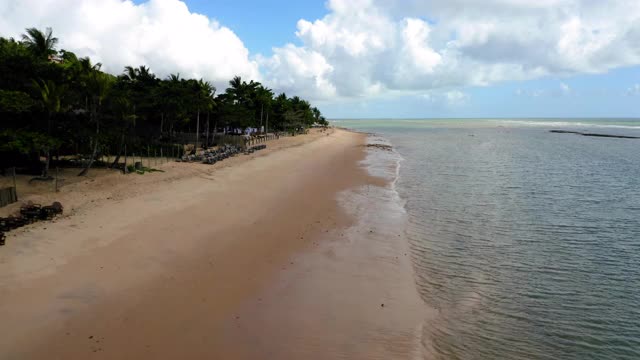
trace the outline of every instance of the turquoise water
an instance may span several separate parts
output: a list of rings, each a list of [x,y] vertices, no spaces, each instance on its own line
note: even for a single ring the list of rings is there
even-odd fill
[[[361,120],[335,121],[336,125],[379,134],[389,140],[402,158],[396,189],[405,202],[408,219],[405,231],[412,249],[417,288],[426,304],[437,310],[438,316],[425,322],[423,342],[433,353],[424,356],[445,359],[640,359],[640,162],[640,140],[586,137],[577,135],[548,133],[552,128],[640,136],[640,121],[612,119],[542,119],[508,120],[469,120]]]

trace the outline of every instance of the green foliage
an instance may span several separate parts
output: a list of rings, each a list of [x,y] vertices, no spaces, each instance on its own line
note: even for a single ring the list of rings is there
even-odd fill
[[[48,59],[48,57],[57,53],[55,49],[58,39],[52,36],[52,28],[47,28],[44,33],[38,29],[34,28],[27,28],[25,34],[22,35],[22,40],[27,49],[32,52],[32,54],[39,58]]]
[[[13,130],[8,129],[0,131],[0,152],[18,153],[25,154],[42,151],[46,149],[54,149],[59,147],[62,142],[58,139],[48,136],[43,133],[23,130]]]
[[[247,81],[235,76],[225,91],[218,94],[214,85],[202,79],[186,79],[175,73],[163,79],[159,78],[146,66],[126,66],[118,77],[102,72],[102,65],[69,51],[56,49],[58,40],[50,29],[43,31],[29,27],[20,41],[0,37],[0,115],[2,126],[0,150],[0,166],[10,166],[15,153],[27,154],[33,159],[39,153],[57,150],[56,154],[71,155],[101,153],[122,154],[126,145],[129,152],[145,153],[147,146],[162,146],[166,149],[174,149],[185,137],[180,132],[195,133],[199,117],[199,130],[212,132],[216,129],[226,128],[267,127],[269,131],[299,131],[316,123],[326,123],[319,110],[298,97],[289,98],[284,94],[275,95],[272,90],[253,80]]]
[[[39,96],[40,100],[46,111],[50,114],[54,114],[60,112],[62,109],[62,100],[67,90],[67,85],[59,85],[51,80],[43,81],[45,80],[35,81],[37,80],[32,80],[34,88]]]
[[[11,113],[15,114],[24,113],[30,111],[34,107],[35,103],[31,97],[27,94],[21,91],[17,91],[5,90],[0,89],[0,113]]]

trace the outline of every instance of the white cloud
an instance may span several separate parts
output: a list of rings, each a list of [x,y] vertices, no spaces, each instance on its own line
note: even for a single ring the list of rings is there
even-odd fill
[[[627,94],[630,95],[640,95],[640,84],[634,84],[634,85],[629,88],[628,87]]]
[[[419,98],[432,105],[440,107],[444,106],[453,107],[464,105],[469,99],[469,95],[461,91],[457,90],[442,91],[438,90],[431,90],[427,92],[417,95]]]
[[[330,82],[329,77],[333,71],[333,68],[319,52],[304,48],[288,45],[284,47],[274,49],[274,54],[271,58],[266,58],[259,56],[258,58],[268,75],[266,80],[269,84],[280,91],[286,92],[291,91],[302,96],[319,96],[325,98],[330,98],[335,96],[336,92],[335,86]]]
[[[566,83],[562,82],[560,84],[560,89],[562,93],[562,94],[567,95],[571,93],[571,88]]]
[[[602,73],[614,68],[640,65],[640,1],[636,0],[483,0],[327,0],[327,15],[318,19],[300,19],[295,33],[301,44],[274,44],[273,54],[251,55],[242,42],[232,31],[210,18],[192,12],[180,0],[150,0],[139,5],[127,0],[0,0],[0,35],[19,36],[27,26],[45,27],[52,26],[63,47],[104,63],[105,69],[117,73],[126,65],[146,64],[162,76],[174,71],[186,76],[204,77],[222,84],[235,75],[263,81],[278,91],[300,94],[313,100],[328,100],[426,94],[433,89],[440,94],[462,92],[465,87],[486,86],[503,81],[517,81],[549,76],[565,76],[581,73]],[[541,96],[542,92],[524,92],[520,95]],[[572,89],[562,85],[560,91],[566,93]]]
[[[431,1],[411,0],[329,0],[327,4],[329,12],[325,17],[311,21],[299,20],[296,34],[302,43],[299,48],[317,53],[333,70],[324,77],[323,87],[333,85],[336,96],[347,97],[367,96],[369,88],[374,84],[383,92],[404,92],[421,94],[430,89],[459,89],[470,86],[487,86],[501,81],[526,80],[550,75],[563,76],[581,73],[602,73],[616,67],[640,65],[640,0],[613,0],[604,2],[587,0],[435,0]],[[328,93],[319,88],[317,94],[320,99]],[[567,93],[572,89],[562,86],[562,92]],[[292,76],[292,84],[297,83],[297,76]],[[542,96],[540,91],[531,96]],[[300,83],[307,86],[303,78]]]
[[[171,73],[179,73],[184,77],[203,77],[222,86],[235,75],[259,79],[258,64],[250,60],[248,51],[241,40],[229,29],[206,16],[191,12],[181,0],[153,0],[137,5],[130,1],[118,0],[11,0],[0,2],[0,35],[19,38],[26,27],[53,28],[55,36],[60,39],[59,47],[76,52],[77,56],[90,56],[94,62],[103,62],[103,69],[112,73],[121,73],[125,65],[147,65],[158,75],[165,76]]]
[[[456,90],[452,90],[454,91],[449,91],[444,94],[448,104],[451,105],[458,105],[462,104],[467,100],[468,96],[464,93],[460,91]]]

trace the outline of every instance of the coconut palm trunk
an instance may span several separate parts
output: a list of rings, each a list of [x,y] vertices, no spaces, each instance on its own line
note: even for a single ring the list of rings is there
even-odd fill
[[[214,123],[213,136],[212,143],[214,143],[214,145],[216,140],[215,140],[217,133],[217,118],[216,121]]]
[[[85,176],[88,172],[92,165],[97,155],[99,140],[98,141],[100,127],[99,120],[97,114],[97,105],[94,101],[94,105],[92,107],[92,117],[96,123],[96,131],[95,135],[93,151],[88,163],[78,175],[79,176]]]
[[[124,137],[125,139],[124,133],[122,133],[121,138],[119,149],[115,159],[114,160],[109,167],[109,168],[113,168],[114,167],[118,164],[123,150],[124,142]]]
[[[51,148],[48,144],[45,150],[46,158],[45,166],[43,170],[42,177],[44,179],[48,179],[49,177],[48,173],[49,173],[50,166],[51,152]],[[49,111],[47,114],[47,135],[51,136],[51,122],[52,124],[51,118],[51,114]]]
[[[196,154],[197,154],[199,142],[199,133],[200,115],[200,110],[198,107],[197,114],[197,120],[196,131],[195,148]]]
[[[91,110],[91,119],[96,123],[96,130],[92,154],[86,166],[77,176],[85,176],[93,164],[96,158],[99,144],[100,126],[100,118],[99,113],[102,102],[104,100],[108,93],[113,80],[110,75],[94,70],[89,76],[90,89],[93,94]],[[135,106],[134,108],[134,114],[135,112]]]

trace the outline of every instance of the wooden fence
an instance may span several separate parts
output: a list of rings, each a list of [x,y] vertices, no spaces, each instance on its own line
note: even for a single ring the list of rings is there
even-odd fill
[[[16,188],[14,187],[7,187],[5,188],[1,188],[0,191],[0,207],[1,207],[17,202],[17,197]]]

